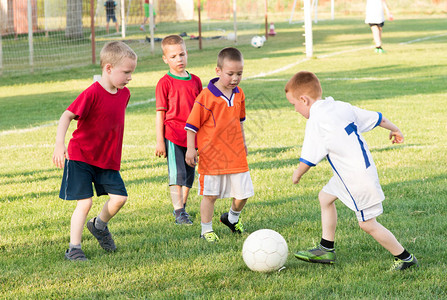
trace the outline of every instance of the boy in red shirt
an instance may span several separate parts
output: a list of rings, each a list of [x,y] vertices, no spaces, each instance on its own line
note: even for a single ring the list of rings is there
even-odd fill
[[[201,206],[201,222],[202,228],[201,237],[208,242],[215,242],[219,240],[212,227],[212,221],[215,201],[219,198],[233,197],[232,204],[229,212],[221,215],[220,221],[229,227],[233,233],[243,233],[244,229],[239,216],[249,197],[253,196],[254,192],[247,161],[247,150],[243,125],[245,118],[245,97],[243,91],[238,85],[242,78],[243,66],[243,58],[241,53],[238,49],[230,47],[219,51],[216,71],[218,78],[211,79],[207,89],[203,90],[196,100],[185,127],[187,131],[187,144],[186,162],[192,167],[196,165],[198,155],[195,146],[196,135],[199,157],[199,195],[203,195]]]
[[[160,79],[156,87],[156,156],[161,157],[167,157],[169,178],[169,185],[172,203],[174,208],[175,224],[182,225],[193,225],[185,209],[189,192],[194,180],[195,168],[187,165],[185,161],[185,157],[187,142],[186,132],[184,129],[186,121],[193,106],[195,99],[202,89],[202,84],[200,78],[186,71],[187,59],[187,53],[184,41],[179,35],[171,35],[164,38],[161,44],[163,52],[163,61],[169,65],[169,72]]]
[[[87,227],[98,241],[101,247],[107,251],[115,251],[116,247],[107,225],[110,219],[117,213],[127,200],[127,191],[119,172],[120,168],[124,127],[125,110],[130,98],[130,91],[124,86],[130,81],[137,64],[137,56],[131,48],[122,42],[108,42],[102,49],[100,55],[102,74],[101,79],[82,92],[61,116],[57,130],[55,150],[53,156],[53,163],[60,168],[64,167],[64,173],[59,197],[65,200],[77,200],[77,205],[73,213],[71,220],[70,241],[69,248],[65,253],[65,258],[69,260],[88,260],[81,248],[81,240],[83,228],[88,214],[91,208],[93,192],[92,182],[95,186],[97,196],[108,194],[110,198],[104,205],[99,215],[87,222]],[[77,120],[77,126],[68,145],[68,151],[65,145],[65,136],[70,123],[73,119]]]

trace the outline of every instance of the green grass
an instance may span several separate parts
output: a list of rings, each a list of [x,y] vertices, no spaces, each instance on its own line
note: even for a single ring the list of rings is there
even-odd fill
[[[6,77],[0,83],[0,253],[0,298],[66,298],[89,299],[95,298],[216,299],[352,299],[447,299],[445,234],[447,229],[445,200],[447,196],[446,128],[447,36],[436,36],[444,33],[445,18],[432,17],[424,19],[404,19],[386,23],[384,30],[385,55],[376,55],[371,48],[371,32],[359,18],[314,23],[315,57],[283,71],[262,77],[244,80],[241,84],[247,98],[247,120],[245,125],[249,151],[248,159],[256,195],[251,198],[243,212],[244,223],[249,232],[264,228],[271,228],[281,233],[288,243],[290,253],[284,272],[271,274],[253,273],[245,266],[240,254],[244,237],[234,237],[218,221],[218,216],[229,209],[230,200],[217,200],[213,227],[222,240],[216,245],[206,245],[200,238],[200,202],[195,183],[187,208],[196,223],[191,227],[174,226],[167,184],[167,168],[164,160],[155,157],[155,104],[151,102],[129,107],[127,112],[121,173],[128,189],[130,199],[109,225],[120,251],[112,254],[105,253],[86,229],[83,238],[83,248],[90,260],[84,263],[65,262],[63,255],[69,240],[69,222],[75,203],[59,200],[58,195],[62,172],[51,164],[57,121],[63,111],[100,71],[94,66],[38,76]],[[320,77],[325,95],[368,109],[380,111],[401,128],[406,138],[404,145],[390,145],[388,132],[379,128],[365,134],[377,167],[385,195],[384,214],[377,219],[393,232],[402,244],[418,257],[421,268],[399,273],[388,273],[393,257],[370,237],[359,229],[353,212],[337,202],[339,217],[336,243],[338,260],[335,266],[310,264],[296,260],[292,252],[311,246],[320,239],[320,215],[317,194],[332,174],[328,162],[322,162],[305,176],[297,187],[291,184],[291,175],[298,162],[306,121],[288,104],[283,92],[286,81],[298,70],[311,70]],[[259,50],[244,44],[239,47],[245,55],[244,77],[248,78],[261,73],[267,73],[304,59],[301,25],[276,23],[277,35]],[[132,93],[131,104],[154,98],[156,82],[167,71],[161,57],[141,58],[129,87]],[[204,85],[214,74],[215,58],[221,44],[202,51],[189,51],[189,70],[202,78]],[[105,199],[96,197],[89,218],[97,215]],[[399,43],[428,37],[432,38],[408,44]]]

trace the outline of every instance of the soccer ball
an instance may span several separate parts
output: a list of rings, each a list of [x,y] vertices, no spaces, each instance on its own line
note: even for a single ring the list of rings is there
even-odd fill
[[[265,39],[259,36],[254,36],[251,40],[251,45],[256,48],[258,48],[262,47],[265,41]]]
[[[269,229],[261,229],[254,232],[248,236],[243,245],[242,252],[243,259],[246,264],[252,271],[265,272],[277,271],[282,267],[283,267],[287,259],[288,253],[288,247],[284,238],[276,231]]]

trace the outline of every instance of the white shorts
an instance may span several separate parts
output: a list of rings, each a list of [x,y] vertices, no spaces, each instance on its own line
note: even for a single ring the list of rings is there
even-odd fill
[[[379,203],[377,204],[362,210],[358,211],[355,212],[357,218],[359,222],[363,222],[376,217],[382,214],[383,212],[383,208],[382,203]]]
[[[254,190],[252,182],[249,171],[242,173],[229,174],[217,175],[203,175],[199,174],[199,186],[198,190],[199,195],[208,196],[216,196],[219,198],[229,198],[231,197],[240,200],[246,199],[254,195]]]

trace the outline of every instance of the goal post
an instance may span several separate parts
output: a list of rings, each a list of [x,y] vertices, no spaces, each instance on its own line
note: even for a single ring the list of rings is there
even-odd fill
[[[311,0],[304,0],[304,24],[305,32],[304,34],[305,38],[305,42],[306,56],[308,57],[312,57],[313,53],[313,45],[312,24],[312,17]]]

